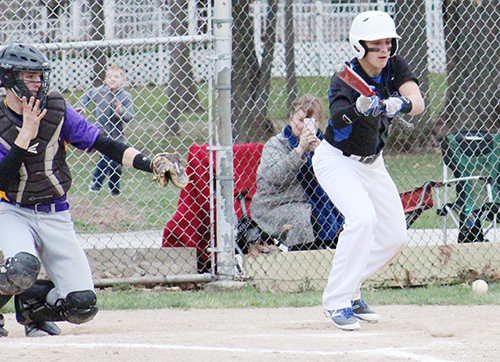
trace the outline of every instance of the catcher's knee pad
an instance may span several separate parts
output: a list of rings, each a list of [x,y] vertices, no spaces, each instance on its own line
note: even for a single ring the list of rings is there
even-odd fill
[[[46,295],[55,285],[49,281],[37,281],[34,287],[15,298],[16,318],[20,324],[26,325],[32,322],[59,321],[67,321],[71,323],[78,324],[84,323],[92,320],[98,311],[96,304],[96,295],[92,290],[72,292],[67,295],[66,299],[58,299],[53,307],[46,302]]]
[[[90,290],[80,291],[72,292],[68,294],[65,300],[65,305],[67,320],[72,323],[79,324],[87,322],[93,319],[97,313],[98,309],[96,305],[96,294]]]
[[[0,266],[0,293],[8,295],[17,295],[29,289],[35,282],[41,268],[40,262],[36,256],[26,252],[20,252],[13,257],[7,258],[4,264]]]

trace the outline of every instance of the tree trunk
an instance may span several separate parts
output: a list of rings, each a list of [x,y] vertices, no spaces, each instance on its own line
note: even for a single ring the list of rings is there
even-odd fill
[[[285,58],[286,71],[287,89],[287,109],[291,109],[292,103],[297,97],[297,81],[295,73],[295,51],[294,53],[295,45],[294,20],[293,7],[293,0],[285,0],[285,9],[284,13],[285,19]]]
[[[167,114],[165,119],[166,133],[175,134],[179,133],[179,118],[183,112],[189,112],[198,111],[202,108],[201,104],[197,98],[197,90],[193,75],[192,66],[190,60],[190,50],[188,44],[181,42],[182,43],[169,44],[170,62],[168,85],[166,91],[168,99],[166,106]],[[170,35],[177,36],[183,36],[188,35],[187,8],[187,2],[183,0],[171,0],[172,18],[170,24]]]
[[[438,134],[455,133],[461,131],[476,130],[481,131],[498,132],[499,115],[500,61],[500,45],[498,21],[500,17],[498,0],[488,1],[443,0],[443,15],[447,64],[447,78],[448,86],[446,96],[446,103],[438,124]]]
[[[92,16],[90,32],[90,38],[94,41],[102,41],[105,37],[104,13],[103,6],[103,0],[96,0],[91,2],[91,12]],[[92,80],[93,86],[97,87],[103,84],[103,82],[105,75],[105,69],[107,61],[107,57],[102,48],[97,47],[91,50],[91,56],[90,56],[93,66],[93,75]]]
[[[420,90],[428,106],[426,96],[429,90],[428,51],[427,37],[425,24],[426,14],[426,8],[425,1],[415,0],[397,0],[395,20],[397,32],[400,36],[398,53],[404,57],[412,70],[416,75],[418,79]],[[415,126],[412,131],[403,123],[395,119],[393,128],[391,134],[389,149],[399,152],[403,151],[407,152],[425,149],[432,147],[432,125],[429,112],[426,110],[423,114],[413,117],[409,116],[405,116],[406,121],[411,122]]]
[[[236,0],[233,4],[233,56],[232,60],[233,68],[231,84],[233,89],[232,106],[232,118],[234,130],[235,143],[265,142],[275,132],[267,116],[267,105],[269,94],[272,61],[274,57],[274,47],[276,39],[276,22],[278,6],[277,0],[270,0],[265,22],[267,26],[263,31],[263,44],[262,61],[259,65],[253,36],[254,31],[250,14],[250,5],[248,1]]]

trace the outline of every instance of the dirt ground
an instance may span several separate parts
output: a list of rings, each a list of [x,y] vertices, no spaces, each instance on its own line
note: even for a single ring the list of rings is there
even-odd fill
[[[496,362],[500,360],[500,308],[492,306],[401,306],[374,306],[381,316],[381,321],[376,324],[362,324],[360,331],[350,332],[338,330],[325,318],[321,307],[266,309],[227,309],[189,310],[173,309],[149,310],[101,311],[92,322],[78,326],[65,323],[58,324],[64,332],[59,336],[28,339],[24,337],[24,328],[16,323],[13,314],[6,314],[6,327],[10,332],[8,337],[0,339],[1,362],[90,361],[150,362],[165,361],[242,361],[304,361],[383,362],[392,361],[459,362]]]

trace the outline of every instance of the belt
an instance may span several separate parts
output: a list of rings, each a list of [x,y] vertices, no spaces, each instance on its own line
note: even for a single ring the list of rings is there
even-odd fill
[[[6,202],[20,208],[29,209],[34,211],[37,213],[53,213],[58,212],[65,211],[69,209],[69,203],[66,201],[58,203],[38,203],[34,205],[22,205],[17,203],[13,203],[4,199],[1,199],[2,202]]]
[[[368,156],[362,156],[354,155],[346,153],[343,152],[343,155],[352,159],[360,162],[364,164],[372,164],[380,155],[380,153]]]

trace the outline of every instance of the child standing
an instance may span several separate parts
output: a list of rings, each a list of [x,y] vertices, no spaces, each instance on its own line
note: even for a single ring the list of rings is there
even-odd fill
[[[123,89],[126,80],[124,68],[116,65],[110,65],[107,69],[106,73],[105,84],[99,87],[87,91],[80,99],[76,108],[78,111],[85,110],[88,106],[90,102],[94,103],[94,117],[104,134],[117,141],[125,142],[124,131],[124,124],[127,123],[134,117],[135,113],[131,94]],[[112,195],[116,195],[120,194],[120,181],[122,173],[122,166],[118,163],[102,155],[95,169],[90,189],[95,192],[99,192],[104,182],[106,175],[109,177],[109,187]]]

